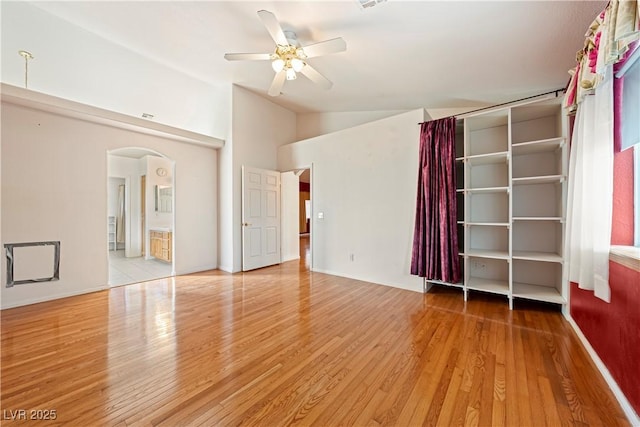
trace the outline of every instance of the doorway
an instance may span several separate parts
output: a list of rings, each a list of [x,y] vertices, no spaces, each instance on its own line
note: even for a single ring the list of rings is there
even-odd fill
[[[161,154],[148,149],[131,147],[107,151],[107,180],[108,184],[107,199],[108,256],[109,286],[116,286],[174,276],[175,272],[174,229],[175,218],[174,187],[174,162]]]
[[[311,244],[312,222],[311,177],[311,168],[296,171],[299,176],[299,209],[300,253],[300,262],[305,265],[306,269],[311,269]]]

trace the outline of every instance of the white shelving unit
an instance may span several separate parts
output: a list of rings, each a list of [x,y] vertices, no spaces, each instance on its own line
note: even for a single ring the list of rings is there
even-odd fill
[[[511,309],[514,299],[520,298],[566,305],[568,292],[562,280],[564,222],[566,205],[567,147],[567,126],[560,99],[556,98],[525,103],[468,116],[458,122],[456,137],[456,155],[458,226],[463,282],[455,284],[431,281],[433,283],[456,286],[463,289],[466,301],[470,291],[480,291],[506,296]]]
[[[115,216],[108,216],[108,228],[107,232],[108,250],[113,251],[117,250],[116,235],[116,220]]]

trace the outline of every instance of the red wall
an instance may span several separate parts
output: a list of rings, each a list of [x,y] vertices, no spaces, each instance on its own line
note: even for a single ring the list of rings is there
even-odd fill
[[[593,292],[579,289],[575,283],[571,283],[570,313],[637,413],[640,413],[640,273],[614,262],[610,262],[609,281],[611,292],[611,302],[607,303],[594,296]],[[634,226],[633,221],[633,151],[629,149],[615,154],[614,161],[614,199],[611,243],[615,245],[633,245]]]
[[[610,262],[610,274],[611,304],[593,296],[593,291],[579,289],[575,283],[571,283],[571,315],[593,347],[637,413],[640,413],[640,273],[614,262]]]
[[[633,149],[629,149],[614,154],[614,181],[613,204],[613,214],[611,243],[614,245],[626,245],[633,246],[634,228],[634,223],[633,219],[634,207],[633,193],[634,189],[634,177],[633,164],[634,162]]]

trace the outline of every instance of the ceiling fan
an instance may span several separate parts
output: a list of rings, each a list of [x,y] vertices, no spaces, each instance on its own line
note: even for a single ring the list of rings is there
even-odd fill
[[[270,60],[272,67],[276,73],[268,92],[269,96],[279,96],[285,80],[293,80],[297,78],[297,73],[301,73],[315,83],[326,89],[330,89],[333,84],[306,61],[310,58],[346,51],[346,42],[341,38],[335,38],[302,47],[297,41],[295,33],[288,31],[284,31],[273,13],[261,9],[257,14],[276,44],[276,50],[272,53],[227,53],[224,57],[228,60]]]

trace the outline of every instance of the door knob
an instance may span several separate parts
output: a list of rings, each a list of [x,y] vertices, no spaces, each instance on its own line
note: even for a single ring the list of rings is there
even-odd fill
[[[252,224],[247,222],[245,222],[241,224],[243,225],[241,226],[251,226]]]

